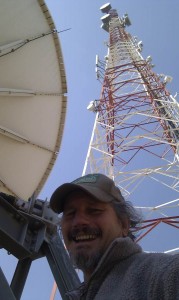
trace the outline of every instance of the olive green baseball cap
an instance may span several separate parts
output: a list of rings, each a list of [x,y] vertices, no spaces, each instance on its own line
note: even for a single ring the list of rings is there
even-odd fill
[[[89,174],[85,176],[83,176],[77,179],[70,183],[65,183],[60,186],[55,190],[50,199],[50,206],[55,212],[59,213],[63,212],[64,204],[67,197],[70,193],[76,190],[81,190],[85,192],[97,200],[102,202],[106,202],[106,203],[114,201],[123,202],[125,201],[123,197],[119,188],[115,186],[115,185],[114,181],[105,175],[101,174],[97,173],[99,174]]]

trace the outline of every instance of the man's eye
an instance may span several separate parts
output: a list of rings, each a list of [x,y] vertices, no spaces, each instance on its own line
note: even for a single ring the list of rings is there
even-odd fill
[[[74,210],[70,210],[65,212],[64,211],[64,216],[67,217],[73,216],[75,212]]]
[[[92,214],[99,214],[103,212],[103,210],[102,209],[92,208],[88,210],[90,211],[89,212]]]

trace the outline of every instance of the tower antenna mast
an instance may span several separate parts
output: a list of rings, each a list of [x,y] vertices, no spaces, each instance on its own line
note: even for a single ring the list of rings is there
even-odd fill
[[[99,172],[107,175],[113,179],[126,198],[132,200],[135,206],[141,208],[146,220],[142,225],[142,230],[139,239],[145,236],[154,228],[167,225],[168,239],[170,238],[170,230],[179,228],[179,215],[176,209],[179,204],[179,104],[166,88],[166,84],[172,80],[170,76],[159,75],[154,72],[150,55],[145,60],[141,53],[143,44],[127,32],[126,27],[132,24],[126,13],[122,18],[108,2],[100,8],[103,14],[101,27],[109,34],[107,55],[103,61],[96,57],[96,68],[97,78],[102,84],[100,99],[90,102],[88,109],[96,113],[95,122],[83,172],[83,174]],[[173,251],[177,251],[179,248],[175,245]]]

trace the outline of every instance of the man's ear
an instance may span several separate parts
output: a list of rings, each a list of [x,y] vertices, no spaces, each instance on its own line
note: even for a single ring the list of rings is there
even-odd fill
[[[124,237],[128,236],[130,225],[129,219],[127,217],[123,217],[125,218],[122,218],[121,223],[122,221],[122,229],[123,237]]]

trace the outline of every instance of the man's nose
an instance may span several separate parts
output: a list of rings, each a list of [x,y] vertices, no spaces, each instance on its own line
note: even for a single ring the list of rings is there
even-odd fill
[[[88,215],[83,212],[77,212],[74,217],[73,220],[73,226],[75,227],[83,225],[85,225],[89,224],[90,221]]]

